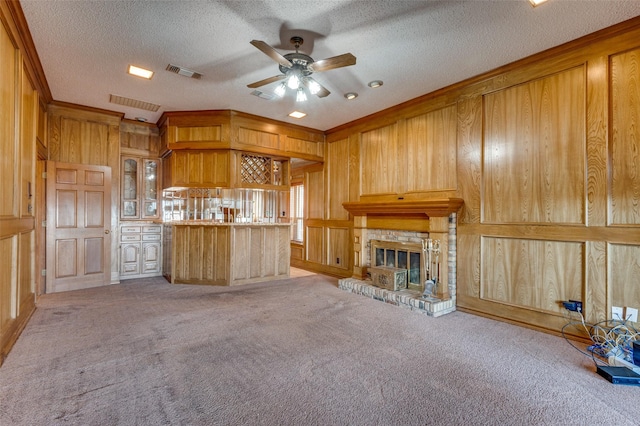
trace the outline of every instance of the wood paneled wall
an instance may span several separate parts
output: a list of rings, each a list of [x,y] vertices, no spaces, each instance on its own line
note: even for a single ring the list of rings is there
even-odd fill
[[[41,84],[31,70],[30,57],[18,32],[22,24],[13,20],[21,16],[15,9],[15,4],[0,3],[0,233],[0,365],[4,359],[35,308],[36,286],[36,229],[35,224],[37,183],[36,178],[36,152],[40,149],[37,140],[40,106],[38,89]]]
[[[464,198],[464,205],[458,215],[457,305],[460,309],[558,333],[567,320],[560,300],[583,300],[586,319],[592,323],[611,317],[610,306],[640,306],[640,144],[640,17],[483,75],[328,131],[325,173],[328,188],[343,201],[388,201],[446,196]],[[339,166],[351,173],[346,180],[332,180],[331,176]],[[329,193],[327,210],[340,217],[335,198]],[[345,152],[357,153],[350,167],[344,167]]]

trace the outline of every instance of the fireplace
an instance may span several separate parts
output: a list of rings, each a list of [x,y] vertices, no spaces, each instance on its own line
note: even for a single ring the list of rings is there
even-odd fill
[[[426,200],[401,200],[385,202],[361,202],[343,203],[344,207],[354,216],[354,260],[353,277],[340,280],[338,285],[341,289],[363,295],[392,304],[407,307],[436,317],[455,310],[456,280],[456,237],[457,211],[462,205],[462,199],[446,198]],[[406,286],[387,286],[392,275],[397,272],[406,276]],[[425,282],[430,286],[431,280],[437,280],[434,292],[424,296]],[[437,244],[437,250],[425,250],[426,241]],[[371,278],[377,278],[381,274],[387,275],[382,281],[374,283]],[[387,224],[399,229],[387,229],[381,226]]]
[[[425,269],[425,265],[422,244],[399,241],[377,240],[371,240],[371,265],[370,270],[377,267],[392,268],[406,271],[405,279],[406,283],[405,288],[420,292],[424,292],[424,284],[427,275]]]

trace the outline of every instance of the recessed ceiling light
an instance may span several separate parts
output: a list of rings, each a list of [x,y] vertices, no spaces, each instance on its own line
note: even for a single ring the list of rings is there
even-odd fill
[[[304,117],[308,114],[302,112],[296,111],[294,111],[289,114],[290,117],[299,119]]]
[[[344,95],[345,98],[349,100],[352,100],[358,97],[358,94],[353,92],[349,92]]]
[[[153,71],[148,70],[138,67],[131,65],[130,64],[128,71],[129,74],[147,79],[151,79],[153,75]]]
[[[383,85],[383,82],[380,80],[375,80],[368,83],[368,86],[372,88],[377,88]]]
[[[534,7],[535,7],[547,1],[548,0],[529,0],[530,4]]]

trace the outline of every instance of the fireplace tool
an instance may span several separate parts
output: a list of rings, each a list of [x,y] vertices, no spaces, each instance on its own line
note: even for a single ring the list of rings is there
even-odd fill
[[[440,267],[439,259],[440,249],[440,241],[438,240],[427,239],[422,241],[423,254],[425,265],[424,271],[425,269],[426,278],[422,298],[433,298],[435,290],[438,284]]]

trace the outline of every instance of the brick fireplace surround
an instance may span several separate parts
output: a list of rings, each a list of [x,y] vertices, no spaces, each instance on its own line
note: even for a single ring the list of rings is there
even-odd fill
[[[339,288],[354,293],[436,317],[456,310],[456,260],[457,256],[456,243],[457,212],[462,204],[462,200],[455,198],[426,200],[400,200],[393,202],[363,202],[343,203],[344,207],[354,216],[354,268],[352,277],[339,280]],[[421,291],[407,290],[392,291],[374,286],[369,276],[368,269],[371,265],[371,240],[377,240],[420,244],[427,238],[440,241],[440,263],[441,267],[440,282],[433,297],[423,298]],[[400,224],[402,229],[381,229],[375,226],[383,222],[375,219],[387,215],[393,216],[393,223]],[[414,223],[417,216],[425,221],[418,226],[419,230],[413,230],[403,222],[403,218],[407,219],[406,224]]]

